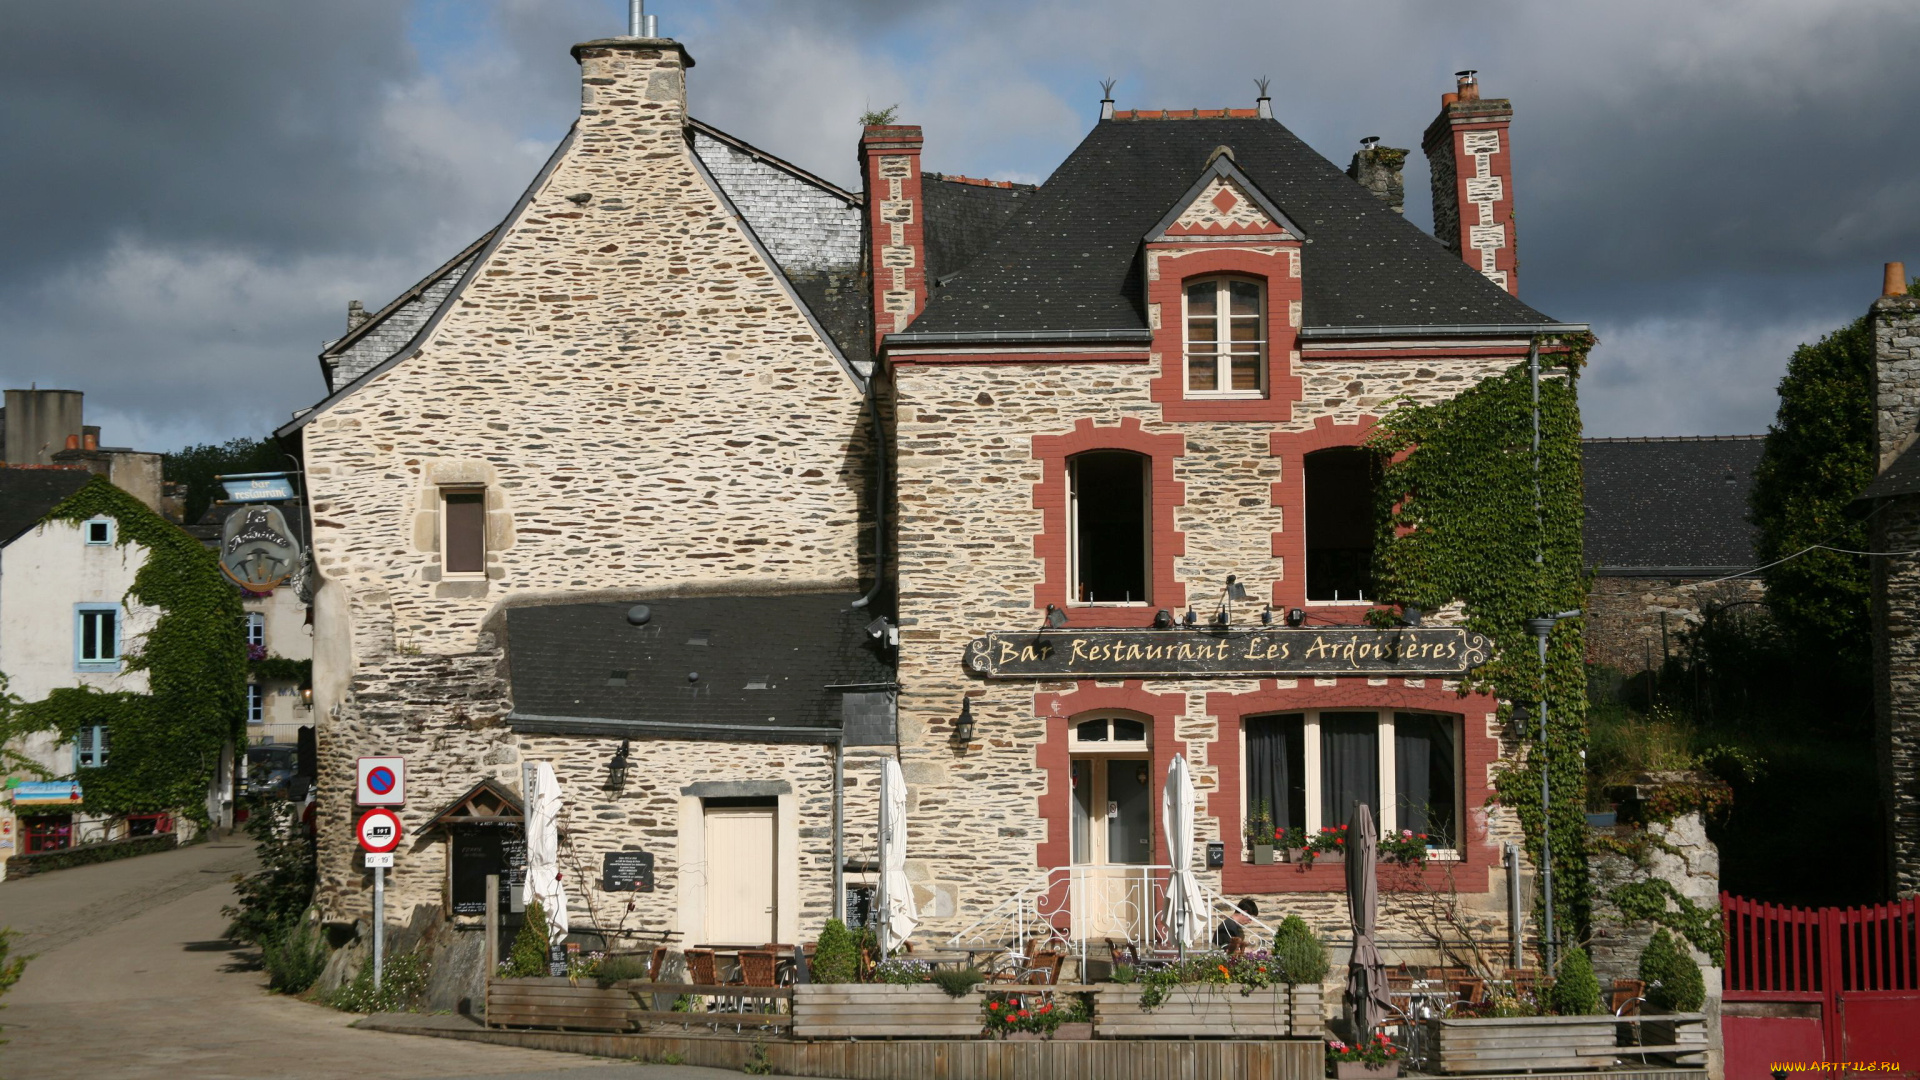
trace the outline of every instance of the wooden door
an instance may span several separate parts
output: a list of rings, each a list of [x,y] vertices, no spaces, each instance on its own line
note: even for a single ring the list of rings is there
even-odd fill
[[[756,946],[776,940],[775,880],[776,852],[776,814],[773,806],[710,807],[705,810],[705,839],[707,868],[707,940],[713,943]]]

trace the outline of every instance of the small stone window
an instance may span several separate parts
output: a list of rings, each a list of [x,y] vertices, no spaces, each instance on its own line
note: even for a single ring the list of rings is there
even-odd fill
[[[98,768],[107,764],[110,747],[110,734],[107,725],[82,725],[75,734],[75,769]]]
[[[264,723],[265,714],[264,700],[265,696],[262,684],[256,682],[247,684],[247,694],[246,717],[248,723],[253,724]]]
[[[1188,282],[1185,291],[1185,347],[1188,396],[1259,396],[1265,391],[1266,347],[1265,288],[1261,282],[1243,278],[1220,277]]]
[[[442,488],[441,493],[440,536],[443,574],[447,576],[484,577],[486,569],[486,493],[484,488]]]
[[[82,604],[75,607],[75,668],[80,671],[118,671],[120,667],[120,612],[117,604]]]
[[[246,643],[250,646],[265,648],[265,617],[263,612],[248,612],[243,615],[243,626]]]
[[[82,522],[84,541],[87,546],[106,546],[114,543],[116,536],[116,523],[112,518],[102,517],[95,517]]]
[[[1071,506],[1069,546],[1073,591],[1070,601],[1081,604],[1151,604],[1150,588],[1151,524],[1151,459],[1128,451],[1090,451],[1068,459]]]
[[[1371,576],[1375,529],[1375,494],[1379,473],[1378,457],[1361,447],[1327,449],[1306,455],[1303,464],[1305,495],[1306,599],[1324,603],[1368,603],[1374,597]]]

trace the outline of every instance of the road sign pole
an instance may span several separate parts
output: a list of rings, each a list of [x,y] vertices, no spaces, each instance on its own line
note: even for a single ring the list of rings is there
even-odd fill
[[[383,967],[384,925],[384,867],[376,866],[374,870],[374,915],[373,938],[373,984],[376,991],[381,987]]]

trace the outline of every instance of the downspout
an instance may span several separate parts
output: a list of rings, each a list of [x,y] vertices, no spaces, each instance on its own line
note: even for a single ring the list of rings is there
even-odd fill
[[[875,400],[877,382],[876,375],[869,375],[865,402],[871,424],[874,448],[875,494],[873,507],[875,516],[874,535],[874,581],[868,592],[850,606],[856,609],[864,608],[874,600],[881,588],[884,580],[884,529],[886,517],[885,504],[886,481],[885,444],[881,421]]]
[[[845,921],[844,898],[844,747],[843,738],[834,742],[832,777],[833,800],[831,809],[833,814],[831,856],[832,862],[832,896],[831,909],[833,918]]]

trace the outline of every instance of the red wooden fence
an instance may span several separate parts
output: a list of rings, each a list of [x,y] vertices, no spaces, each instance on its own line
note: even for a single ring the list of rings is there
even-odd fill
[[[1920,898],[1860,908],[1801,909],[1754,902],[1722,893],[1725,939],[1724,1002],[1818,1003],[1820,1028],[1826,1061],[1866,1060],[1915,1045],[1920,1015]],[[1758,1042],[1767,1034],[1761,1018],[1741,1017],[1742,1023],[1752,1020],[1752,1040]],[[1730,1077],[1736,1044],[1731,1015],[1726,1032]],[[1920,1061],[1902,1061],[1901,1073],[1913,1073]]]

